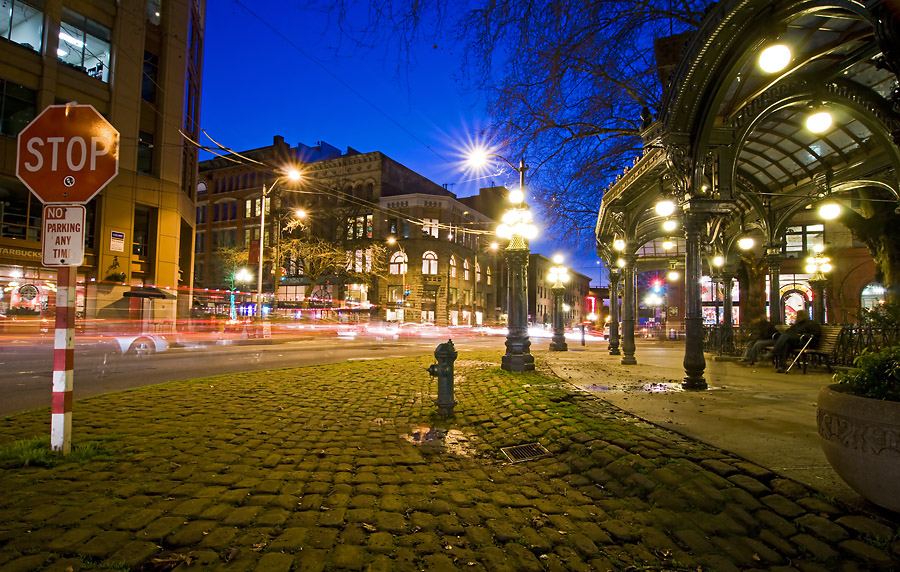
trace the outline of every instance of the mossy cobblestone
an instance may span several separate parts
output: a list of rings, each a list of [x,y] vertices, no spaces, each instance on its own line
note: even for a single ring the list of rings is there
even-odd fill
[[[114,460],[2,469],[0,484],[13,494],[0,498],[0,570],[80,570],[85,562],[139,572],[146,570],[210,571],[437,570],[508,571],[577,570],[883,570],[900,569],[899,520],[857,512],[820,498],[802,485],[732,455],[647,424],[573,388],[548,372],[540,352],[537,372],[513,374],[500,370],[494,354],[474,353],[458,363],[457,415],[447,421],[434,415],[435,382],[421,373],[432,357],[359,362],[241,374],[162,385],[77,401],[73,423],[75,439],[106,439],[116,452]],[[42,410],[0,419],[0,445],[49,431],[49,414]],[[518,464],[505,463],[500,447],[540,441],[554,456]]]

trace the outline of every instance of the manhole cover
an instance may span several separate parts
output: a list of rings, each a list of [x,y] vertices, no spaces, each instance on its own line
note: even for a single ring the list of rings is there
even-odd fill
[[[548,450],[538,443],[528,444],[502,448],[501,451],[508,459],[512,463],[522,462],[545,457],[552,456]]]

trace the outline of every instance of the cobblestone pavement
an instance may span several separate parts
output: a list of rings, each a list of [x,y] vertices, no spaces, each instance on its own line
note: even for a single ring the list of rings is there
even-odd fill
[[[837,571],[900,570],[899,520],[857,512],[760,466],[635,419],[552,376],[538,352],[538,372],[512,374],[499,369],[497,353],[462,353],[456,364],[456,417],[446,422],[435,415],[436,383],[424,371],[431,357],[369,361],[243,374],[172,383],[77,401],[74,416],[74,446],[89,452],[87,461],[24,467],[3,460],[0,487],[0,571],[111,569],[136,571],[445,570],[532,571],[550,570]],[[47,409],[0,419],[0,447],[8,450],[13,442],[50,433]],[[500,448],[540,441],[551,455],[515,465],[504,460]]]

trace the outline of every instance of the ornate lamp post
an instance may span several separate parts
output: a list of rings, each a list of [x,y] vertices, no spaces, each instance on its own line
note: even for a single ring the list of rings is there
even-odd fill
[[[508,330],[506,342],[507,350],[501,361],[501,368],[510,371],[525,371],[534,369],[534,359],[530,352],[530,342],[527,329],[527,268],[529,256],[528,240],[536,236],[536,229],[532,223],[533,218],[528,207],[524,202],[524,193],[521,189],[510,191],[509,199],[513,206],[502,215],[502,224],[498,225],[497,236],[509,240],[505,252],[508,270]],[[520,165],[520,181],[524,183],[524,159]]]
[[[299,171],[294,169],[276,178],[268,188],[263,183],[260,205],[260,224],[259,247],[258,273],[257,280],[257,291],[256,314],[258,320],[262,320],[263,294],[262,290],[263,282],[263,275],[265,227],[265,217],[267,196],[282,179],[286,177],[293,181],[298,181],[302,175]]]
[[[820,324],[825,324],[825,306],[824,293],[827,280],[825,274],[832,270],[830,258],[824,255],[824,246],[820,244],[814,247],[812,256],[807,258],[807,262],[806,271],[813,275],[809,280],[809,284],[813,291],[813,317],[814,321]]]
[[[529,255],[528,240],[535,237],[537,231],[532,223],[533,218],[524,198],[526,165],[523,157],[517,166],[498,154],[477,150],[470,155],[469,163],[475,166],[484,165],[489,157],[498,157],[519,173],[519,188],[510,191],[508,199],[513,206],[502,215],[502,222],[497,229],[497,236],[509,240],[505,250],[508,272],[508,293],[507,297],[508,331],[506,343],[507,351],[501,361],[502,369],[510,371],[534,370],[534,359],[530,352],[530,342],[527,330],[527,268]]]
[[[564,318],[562,307],[563,295],[565,291],[565,284],[569,279],[568,269],[562,265],[563,258],[559,254],[553,258],[556,265],[552,267],[548,275],[548,280],[552,282],[551,290],[553,298],[553,333],[549,349],[552,351],[567,351],[567,345],[565,340],[564,323]]]

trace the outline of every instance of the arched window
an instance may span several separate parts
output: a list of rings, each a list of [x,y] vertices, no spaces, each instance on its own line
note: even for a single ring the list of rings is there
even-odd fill
[[[408,260],[404,251],[397,251],[391,256],[389,268],[389,273],[393,275],[403,274],[407,274],[407,264]]]
[[[471,279],[470,276],[470,264],[468,260],[464,258],[463,267],[464,271],[464,275],[463,279],[467,281]]]
[[[492,272],[490,267],[486,267],[486,283],[488,286],[492,285]]]
[[[438,258],[435,252],[431,251],[427,251],[423,254],[422,261],[422,271],[423,275],[437,275],[438,271]]]
[[[475,264],[475,271],[476,283],[480,283],[482,279],[481,268],[480,264],[476,261]]]
[[[449,274],[451,278],[457,278],[457,262],[455,256],[451,254],[449,265],[450,269],[449,270]]]

